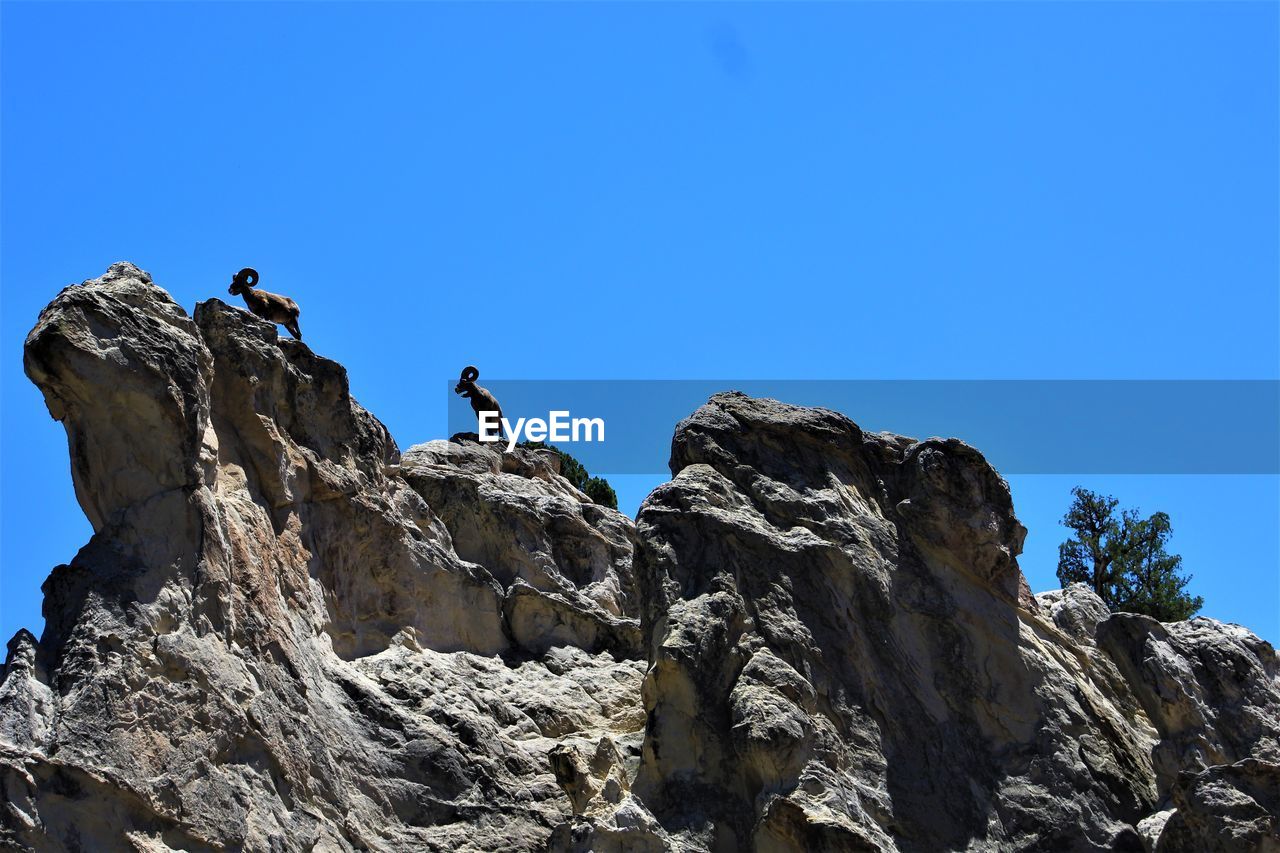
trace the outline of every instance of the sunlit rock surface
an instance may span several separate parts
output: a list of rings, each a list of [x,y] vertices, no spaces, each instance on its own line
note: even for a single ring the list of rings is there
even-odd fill
[[[11,640],[0,686],[0,846],[40,850],[1280,850],[1280,669],[1273,648],[1240,627],[1202,618],[1173,625],[1108,610],[1085,586],[1031,596],[1016,562],[1024,536],[1004,482],[976,450],[960,442],[864,433],[842,414],[720,393],[675,428],[671,481],[649,496],[635,522],[592,502],[559,475],[555,454],[482,445],[462,435],[399,452],[386,429],[351,397],[344,369],[242,310],[211,299],[189,316],[140,269],[116,263],[104,277],[65,289],[42,314],[26,345],[26,370],[67,432],[76,494],[96,533],[45,585],[45,634]]]

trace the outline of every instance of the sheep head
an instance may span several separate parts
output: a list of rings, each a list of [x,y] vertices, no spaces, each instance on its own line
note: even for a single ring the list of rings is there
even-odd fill
[[[461,373],[459,382],[455,387],[455,392],[465,398],[469,398],[475,393],[476,387],[475,383],[479,375],[478,369],[474,366],[467,366]]]
[[[254,287],[259,282],[259,276],[256,270],[252,268],[244,268],[233,276],[232,282],[229,288],[229,293],[234,296],[242,294]]]

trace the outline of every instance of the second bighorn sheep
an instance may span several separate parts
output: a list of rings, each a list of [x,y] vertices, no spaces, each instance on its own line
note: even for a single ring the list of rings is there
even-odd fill
[[[228,292],[232,295],[241,295],[250,311],[254,314],[270,322],[281,324],[289,331],[292,337],[300,341],[302,337],[298,323],[300,308],[293,299],[273,293],[254,289],[260,279],[257,271],[251,268],[244,268],[234,276]]]
[[[459,382],[455,387],[455,392],[465,398],[469,399],[473,410],[477,417],[478,421],[482,412],[496,412],[498,419],[499,438],[503,437],[502,420],[502,413],[500,405],[491,392],[475,383],[480,374],[476,366],[467,366],[461,373]]]

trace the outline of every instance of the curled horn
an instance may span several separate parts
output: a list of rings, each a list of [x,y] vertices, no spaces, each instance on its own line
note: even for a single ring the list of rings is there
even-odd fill
[[[479,373],[478,369],[474,366],[467,366],[462,372],[460,378],[461,382],[473,382],[478,379]]]
[[[246,267],[236,274],[234,280],[243,284],[249,287],[255,287],[259,280],[259,274],[255,269]]]

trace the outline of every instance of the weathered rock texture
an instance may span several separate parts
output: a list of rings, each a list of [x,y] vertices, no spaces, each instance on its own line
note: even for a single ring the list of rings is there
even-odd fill
[[[594,504],[559,475],[554,453],[499,450],[461,436],[399,451],[384,427],[351,398],[344,369],[243,311],[210,299],[189,318],[142,270],[118,263],[102,278],[63,290],[27,339],[26,369],[67,431],[77,495],[96,534],[45,582],[45,634],[13,637],[0,686],[0,845],[39,850],[1280,850],[1280,665],[1272,648],[1243,629],[1206,619],[1171,625],[1108,610],[1082,585],[1032,598],[1016,562],[1024,535],[1005,483],[976,450],[958,442],[866,434],[841,414],[722,393],[676,427],[671,480],[648,497],[636,522]]]
[[[96,531],[88,546],[46,581],[45,636],[14,638],[0,692],[0,773],[3,777],[3,839],[18,846],[49,850],[182,849],[539,849],[573,811],[552,769],[551,750],[569,748],[634,760],[643,729],[637,607],[631,590],[631,523],[615,512],[590,505],[539,454],[431,446],[402,460],[386,429],[350,397],[345,370],[247,313],[214,300],[199,305],[192,320],[141,270],[119,263],[101,279],[65,289],[41,316],[26,345],[26,369],[68,434],[77,494]],[[491,522],[457,523],[448,502],[465,500],[471,517]],[[558,519],[537,529],[535,554],[529,518]]]

